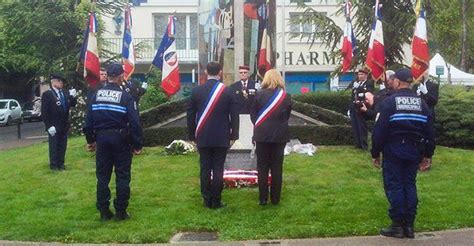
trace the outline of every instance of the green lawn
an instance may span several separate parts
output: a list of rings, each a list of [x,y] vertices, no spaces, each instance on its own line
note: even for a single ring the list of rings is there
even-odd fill
[[[293,155],[285,158],[282,200],[279,206],[258,206],[258,189],[223,190],[223,199],[228,206],[218,210],[210,210],[203,207],[199,192],[198,155],[166,156],[161,148],[146,148],[144,154],[134,159],[132,170],[132,191],[129,210],[132,216],[130,220],[122,222],[113,221],[102,223],[98,220],[98,212],[95,208],[95,160],[85,149],[83,137],[70,140],[66,161],[69,169],[65,172],[53,172],[48,169],[47,144],[41,144],[0,153],[0,240],[54,241],[67,242],[129,242],[133,243],[168,242],[172,235],[180,231],[217,231],[221,240],[239,240],[367,235],[376,235],[380,227],[389,223],[386,213],[387,204],[382,187],[380,171],[372,167],[369,154],[349,147],[320,147],[315,157]],[[474,227],[474,185],[471,180],[474,175],[474,151],[439,147],[435,155],[433,168],[430,172],[419,174],[418,183],[420,203],[416,229],[422,231],[468,227]]]

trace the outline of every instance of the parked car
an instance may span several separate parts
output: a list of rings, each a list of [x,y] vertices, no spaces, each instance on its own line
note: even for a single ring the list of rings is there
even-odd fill
[[[25,103],[22,107],[23,111],[23,120],[27,120],[28,122],[35,121],[33,120],[41,121],[41,98],[39,97],[35,97],[35,98],[33,101]]]
[[[0,99],[0,125],[9,125],[14,122],[22,122],[22,112],[20,104],[16,100],[12,99]]]

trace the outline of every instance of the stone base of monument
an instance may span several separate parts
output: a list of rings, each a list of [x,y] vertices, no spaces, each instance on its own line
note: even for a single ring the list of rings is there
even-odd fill
[[[252,142],[253,130],[253,125],[250,119],[250,115],[246,114],[242,114],[240,117],[239,138],[231,147],[227,155],[225,165],[225,169],[237,169],[252,170],[256,170],[256,157],[251,158],[251,153],[253,146]]]

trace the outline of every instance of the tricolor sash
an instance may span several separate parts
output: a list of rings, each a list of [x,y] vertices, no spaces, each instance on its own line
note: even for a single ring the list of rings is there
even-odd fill
[[[257,116],[257,119],[255,123],[255,128],[262,124],[265,120],[267,120],[274,111],[281,105],[284,100],[286,96],[286,92],[281,89],[277,89],[273,95],[267,103],[259,112]]]
[[[225,89],[225,85],[219,82],[215,84],[210,93],[203,111],[198,118],[198,121],[195,134],[196,138],[198,136],[203,127],[206,123],[209,117],[215,108],[216,105],[218,101]]]

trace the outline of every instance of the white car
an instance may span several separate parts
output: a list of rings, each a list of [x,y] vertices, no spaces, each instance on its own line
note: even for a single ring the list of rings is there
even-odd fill
[[[9,125],[13,122],[21,122],[22,120],[22,112],[20,104],[16,100],[12,99],[0,99],[0,125]]]

